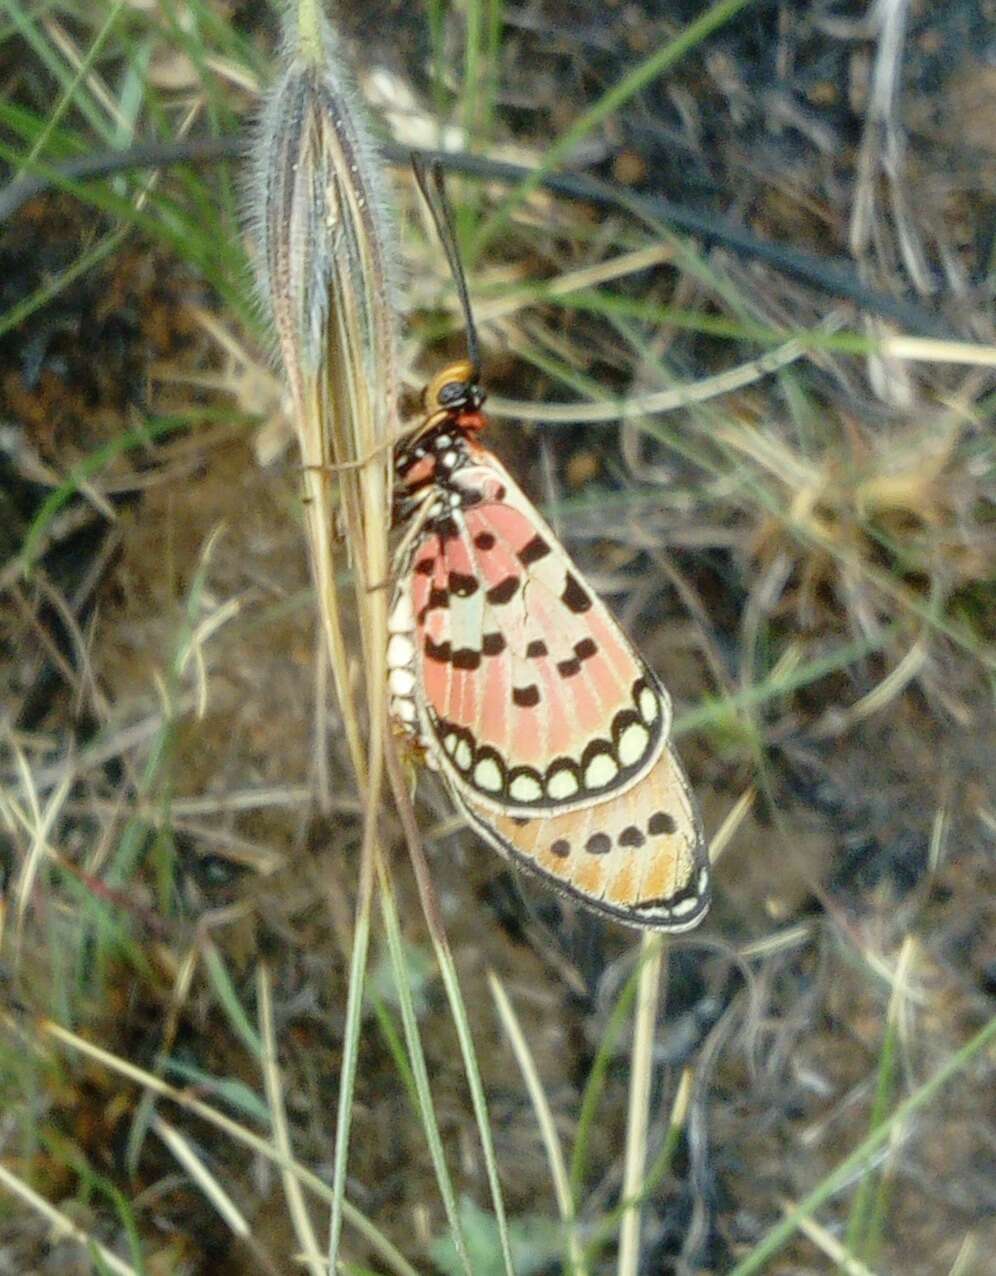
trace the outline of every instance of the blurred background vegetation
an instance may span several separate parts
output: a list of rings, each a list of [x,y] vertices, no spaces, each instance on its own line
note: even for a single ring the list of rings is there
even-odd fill
[[[377,133],[394,146],[454,150],[454,198],[492,397],[493,441],[661,674],[676,700],[677,735],[711,834],[724,827],[713,908],[703,928],[671,944],[653,1048],[640,1272],[981,1272],[991,1269],[996,1203],[993,713],[994,619],[993,265],[996,242],[996,46],[992,0],[770,3],[340,1],[334,15]],[[303,1207],[325,1235],[362,808],[326,684],[302,533],[298,463],[252,292],[238,153],[274,60],[277,16],[255,0],[5,0],[0,7],[0,210],[0,1273],[299,1271]],[[637,948],[630,933],[598,922],[523,882],[457,825],[439,793],[422,785],[421,818],[483,1073],[516,1273],[615,1270]],[[350,1271],[500,1273],[500,1250],[466,1077],[400,838],[393,862],[408,988],[401,994],[380,932],[375,932],[355,1097],[342,1258]],[[421,226],[406,165],[389,174],[402,228],[405,378],[414,391],[462,343],[443,262]],[[466,1253],[460,1257],[425,1140],[401,1020],[407,996],[419,1023]],[[510,180],[503,163],[599,178],[600,193]],[[132,149],[189,142],[155,168]],[[564,1149],[568,1206],[550,1164],[551,1139]],[[303,1177],[304,1206],[280,1172],[281,1157]]]

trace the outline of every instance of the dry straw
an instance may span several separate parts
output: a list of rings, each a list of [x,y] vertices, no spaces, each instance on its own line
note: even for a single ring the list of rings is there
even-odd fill
[[[285,12],[281,69],[265,103],[254,147],[248,206],[257,243],[260,297],[274,331],[303,462],[309,550],[350,751],[359,776],[373,781],[383,708],[384,590],[388,566],[386,532],[389,505],[390,443],[396,435],[397,379],[393,251],[395,241],[377,153],[365,129],[358,99],[339,52],[337,39],[317,0],[301,0]],[[372,755],[366,759],[352,693],[334,571],[333,496],[337,496],[351,553],[364,657]]]
[[[394,241],[378,156],[364,126],[362,109],[340,54],[337,37],[317,0],[299,0],[285,10],[279,72],[266,100],[254,144],[248,198],[250,220],[258,246],[259,294],[275,335],[303,465],[305,524],[319,611],[349,750],[364,803],[364,830],[340,1085],[329,1248],[329,1269],[335,1271],[342,1223],[347,1151],[369,933],[379,804],[384,762],[387,531],[390,503],[390,460],[398,397],[392,253]],[[366,731],[351,669],[336,578],[336,521],[343,527],[352,569],[361,647]]]

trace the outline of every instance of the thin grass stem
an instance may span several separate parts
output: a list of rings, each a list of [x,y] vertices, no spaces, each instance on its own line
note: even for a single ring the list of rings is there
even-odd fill
[[[552,1113],[531,1051],[512,1004],[500,979],[492,969],[487,976],[493,999],[529,1093],[546,1152],[561,1220],[564,1228],[568,1269],[574,1276],[586,1276],[587,1270],[584,1254],[576,1228],[574,1200],[561,1145]]]
[[[627,1120],[622,1192],[625,1207],[620,1226],[618,1265],[618,1276],[636,1276],[639,1265],[640,1247],[641,1198],[645,1177],[647,1138],[653,1066],[653,1047],[658,1013],[661,981],[666,965],[666,952],[662,936],[649,932],[641,934],[641,961],[636,1005]]]
[[[427,1066],[415,1011],[392,883],[384,867],[378,863],[380,888],[379,897],[398,996],[415,1094],[417,1109],[423,1124],[437,1182],[442,1197],[450,1232],[459,1262],[467,1276],[471,1276],[471,1265],[457,1200],[444,1151],[431,1090]]]
[[[125,1077],[203,1120],[229,1137],[297,1177],[318,1198],[330,1206],[333,1198],[332,1188],[310,1170],[283,1155],[271,1142],[255,1133],[186,1090],[181,1090],[154,1074],[88,1041],[51,1020],[41,1020],[38,1031],[68,1048],[103,1065],[116,1074]],[[372,1222],[347,1200],[343,1206],[344,1219],[377,1251],[383,1261],[399,1276],[417,1276],[416,1271]]]
[[[259,1015],[259,1031],[263,1049],[261,1059],[264,1083],[275,1148],[289,1162],[293,1160],[293,1156],[284,1103],[283,1084],[278,1061],[274,1023],[271,978],[267,967],[262,963],[258,966],[256,984]],[[289,1215],[306,1265],[313,1276],[327,1276],[327,1267],[317,1239],[298,1178],[285,1168],[281,1174]]]

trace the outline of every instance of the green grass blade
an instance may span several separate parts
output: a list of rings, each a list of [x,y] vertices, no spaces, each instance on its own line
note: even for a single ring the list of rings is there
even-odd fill
[[[399,1073],[413,1111],[420,1115],[420,1106],[419,1093],[404,1042],[400,1034],[390,1010],[384,999],[368,986],[367,995],[376,1020],[389,1053]]]
[[[635,1000],[641,967],[647,955],[642,953],[639,960],[625,983],[602,1033],[581,1099],[569,1175],[572,1193],[576,1209],[580,1208],[587,1164],[588,1140],[603,1096],[612,1059]]]
[[[349,1142],[364,997],[364,989],[369,949],[371,891],[361,884],[350,964],[342,1059],[340,1071],[332,1181],[332,1199],[329,1229],[329,1268],[334,1272],[337,1261],[344,1211]]]
[[[55,49],[45,33],[40,30],[24,6],[14,0],[2,0],[4,10],[8,13],[14,26],[43,66],[61,86],[64,93],[72,97],[74,105],[104,144],[113,145],[114,124],[107,119],[103,108],[90,92],[85,83],[79,81],[75,72],[66,62],[61,52]]]
[[[616,112],[628,101],[748,4],[752,0],[719,0],[681,33],[627,74],[553,143],[547,151],[539,168],[511,193],[479,228],[470,258],[471,263],[507,227],[512,213],[538,186],[543,175],[551,171],[565,158],[593,131]]]
[[[80,89],[117,22],[118,16],[124,6],[124,0],[116,0],[103,25],[94,38],[71,79],[65,84],[61,99],[56,104],[35,141],[28,159],[30,164],[44,149],[51,134],[77,96]],[[24,169],[18,171],[18,177]]]
[[[693,1082],[691,1071],[686,1069],[679,1083],[673,1103],[668,1127],[661,1147],[650,1169],[646,1174],[641,1189],[633,1201],[622,1199],[599,1220],[586,1246],[585,1253],[586,1260],[592,1268],[596,1267],[605,1246],[616,1237],[621,1219],[632,1204],[642,1203],[660,1183],[669,1171],[684,1131]]]
[[[49,1127],[43,1136],[42,1141],[54,1163],[71,1167],[80,1180],[80,1186],[84,1200],[91,1194],[95,1193],[107,1199],[115,1212],[127,1241],[133,1267],[140,1276],[147,1276],[139,1230],[131,1203],[111,1180],[93,1168],[84,1152],[73,1143],[57,1134]]]
[[[46,534],[56,516],[86,481],[102,471],[117,457],[128,451],[194,425],[241,420],[240,415],[225,409],[200,409],[144,420],[140,426],[117,436],[75,465],[67,477],[45,500],[29,526],[18,559],[19,570],[27,574],[42,551]]]
[[[24,322],[29,316],[49,303],[65,289],[111,254],[119,247],[129,228],[125,227],[115,230],[85,252],[69,267],[47,282],[0,317],[0,336],[14,329]],[[4,148],[0,144],[0,153]]]
[[[574,1202],[554,1118],[532,1052],[510,999],[499,977],[493,970],[488,970],[488,982],[501,1022],[513,1051],[531,1101],[546,1151],[564,1235],[564,1270],[575,1276],[587,1276],[587,1266],[579,1240]]]
[[[906,938],[895,971],[893,992],[890,1002],[880,1056],[876,1087],[869,1120],[870,1131],[874,1132],[886,1119],[895,1094],[899,1064],[900,1026],[902,1018],[902,1000],[908,985],[911,962],[915,946],[911,938]],[[866,1263],[873,1263],[887,1204],[889,1186],[887,1169],[877,1169],[865,1176],[858,1186],[851,1209],[845,1239],[847,1252]]]
[[[769,1261],[793,1236],[804,1219],[808,1218],[825,1202],[866,1167],[873,1155],[888,1138],[894,1129],[906,1123],[918,1110],[926,1105],[978,1054],[996,1039],[996,1015],[968,1043],[950,1057],[929,1080],[894,1110],[891,1116],[883,1122],[778,1224],[774,1226],[752,1251],[731,1270],[728,1276],[750,1276],[765,1269]]]
[[[456,1196],[446,1160],[432,1096],[424,1052],[422,1047],[393,889],[387,872],[380,866],[380,901],[402,1019],[412,1079],[415,1089],[416,1109],[421,1118],[437,1182],[443,1202],[452,1240],[460,1263],[467,1276],[471,1276],[471,1267]]]
[[[234,1032],[258,1061],[262,1059],[263,1047],[259,1034],[243,1006],[220,953],[215,944],[206,938],[202,943],[204,966],[219,1002]]]
[[[214,1095],[231,1109],[250,1117],[265,1128],[270,1125],[270,1111],[256,1092],[238,1078],[220,1077],[188,1062],[167,1056],[162,1062],[161,1070],[164,1076],[174,1076],[197,1087],[201,1093]]]
[[[470,1092],[483,1153],[500,1244],[502,1261],[507,1276],[515,1276],[507,1218],[497,1165],[497,1161],[487,1108],[487,1103],[466,1010],[455,966],[448,945],[434,937],[434,944],[459,1041],[465,1074]]]
[[[55,188],[70,192],[82,202],[120,220],[124,224],[112,233],[119,236],[133,228],[162,243],[205,278],[250,330],[257,328],[259,320],[250,297],[247,262],[240,238],[225,227],[213,212],[205,223],[196,205],[193,209],[158,191],[145,207],[138,207],[135,201],[117,193],[113,178],[108,182],[78,181],[61,174],[55,166],[40,158],[29,161],[24,153],[0,139],[0,158],[47,178]],[[21,302],[0,319],[0,336],[41,304],[33,297]],[[65,275],[73,279],[81,272],[75,267]],[[199,207],[208,208],[206,193]]]

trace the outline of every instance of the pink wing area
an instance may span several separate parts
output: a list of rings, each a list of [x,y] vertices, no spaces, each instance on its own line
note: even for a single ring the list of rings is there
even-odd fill
[[[636,785],[662,755],[671,717],[667,697],[532,505],[496,459],[478,447],[474,464],[461,469],[454,479],[474,497],[417,544],[410,564],[416,647],[415,666],[424,707],[423,730],[434,738],[448,782],[474,804],[522,815],[579,809]]]
[[[476,801],[467,789],[453,788],[454,797],[473,827],[502,854],[546,881],[556,889],[617,920],[636,927],[680,931],[697,926],[708,909],[710,890],[707,852],[695,807],[681,765],[671,748],[666,746],[649,772],[626,792],[587,807],[554,815],[527,818],[495,813]]]

